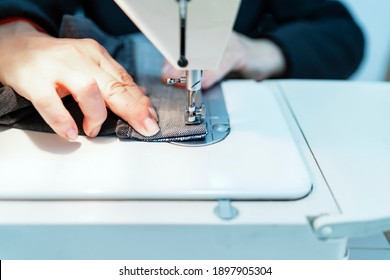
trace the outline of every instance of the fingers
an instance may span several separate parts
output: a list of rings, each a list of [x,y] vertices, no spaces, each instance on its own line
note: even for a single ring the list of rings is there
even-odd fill
[[[122,82],[122,83],[131,85],[134,84],[134,80],[132,78],[128,73],[123,66],[120,65],[117,61],[113,59],[105,49],[103,49],[103,50],[100,54],[99,60],[100,68],[106,72],[117,80]]]
[[[93,137],[97,135],[107,116],[106,106],[127,122],[142,135],[149,136],[155,135],[160,130],[157,124],[158,118],[156,111],[152,108],[150,100],[136,84],[126,70],[109,55],[106,50],[95,41],[87,39],[80,40],[72,39],[58,39],[50,38],[43,42],[40,37],[36,46],[27,52],[32,56],[25,58],[23,67],[16,65],[13,78],[10,84],[23,96],[30,100],[47,123],[56,133],[65,138],[73,140],[77,139],[78,131],[75,122],[61,101],[61,97],[71,94],[78,104],[84,116],[83,129],[88,136]],[[24,69],[31,69],[36,71],[24,71]],[[39,55],[41,60],[34,58]],[[72,43],[72,48],[66,45]],[[19,87],[20,81],[25,81]],[[42,53],[48,54],[42,57]],[[28,89],[25,85],[29,85]]]
[[[245,37],[234,32],[233,32],[230,38],[227,46],[224,52],[222,57],[221,62],[217,69],[207,70],[203,71],[202,82],[202,88],[205,89],[209,88],[220,81],[228,74],[232,72],[237,72],[241,73],[247,64],[247,51],[245,47],[247,44],[244,43]],[[184,75],[184,71],[178,70],[171,65],[166,61],[165,62],[162,69],[162,77],[164,81],[168,78],[177,78]],[[184,84],[177,84],[175,86],[184,87]],[[256,59],[262,62],[264,59]]]
[[[162,82],[165,84],[168,78],[177,78],[185,76],[185,71],[176,69],[166,61],[165,61],[163,66],[162,69]],[[184,88],[186,84],[182,84],[178,83],[174,85],[177,87]]]
[[[86,134],[93,137],[97,135],[101,125],[106,117],[106,111],[102,109],[103,105],[109,107],[113,112],[126,121],[137,131],[145,136],[151,136],[156,134],[159,130],[157,123],[158,118],[155,111],[152,107],[149,99],[141,89],[137,86],[132,78],[122,66],[112,58],[104,48],[93,40],[84,40],[88,47],[95,63],[87,63],[80,66],[80,70],[96,80],[96,85],[86,83],[76,84],[74,89],[69,88],[79,105],[85,116],[83,126]],[[83,90],[77,92],[81,87]],[[97,98],[101,95],[101,99]]]
[[[157,113],[151,105],[150,100],[145,95],[148,90],[144,87],[138,87],[132,78],[122,66],[110,56],[108,52],[104,49],[101,53],[99,67],[109,75],[101,74],[101,82],[106,85],[103,86],[105,94],[107,104],[113,111],[126,120],[132,127],[145,136],[151,136],[156,134],[159,130],[157,123],[158,119]],[[132,107],[134,109],[124,112],[121,108],[127,105]],[[149,112],[145,111],[146,105]],[[116,96],[116,99],[111,97]]]
[[[65,88],[70,93],[71,93],[74,99],[78,104],[84,116],[83,125],[83,129],[87,136],[92,137],[97,136],[103,123],[107,117],[107,112],[104,101],[99,89],[97,82],[93,79],[86,76],[78,72],[72,71],[67,71],[62,76],[60,81],[56,84],[61,88]]]
[[[49,87],[40,89],[40,95],[35,97],[30,100],[34,106],[45,121],[54,131],[54,132],[63,137],[70,140],[76,140],[78,136],[78,130],[75,122],[69,113],[64,106],[54,87]]]
[[[83,125],[84,132],[91,137],[95,137],[99,132],[101,127],[107,116],[107,112],[104,101],[97,84],[96,81],[80,73],[66,69],[59,80],[52,83],[52,89],[49,85],[44,89],[40,90],[41,96],[32,99],[33,104],[44,119],[53,130],[62,137],[72,140],[77,139],[77,127],[73,119],[64,106],[60,97],[70,93],[78,104],[84,116]]]
[[[158,120],[158,116],[157,113],[153,107],[149,107],[149,112],[153,119],[157,122],[158,122],[159,118]]]
[[[111,110],[130,124],[136,131],[145,136],[152,136],[158,133],[160,129],[157,124],[157,115],[154,109],[152,108],[150,100],[134,82],[125,83],[118,80],[101,69],[97,68],[94,75],[98,84],[106,104]]]
[[[209,88],[222,79],[225,73],[224,73],[220,71],[215,71],[207,70],[203,72],[202,81],[202,87],[203,89],[207,89]],[[165,62],[162,69],[162,82],[165,83],[168,78],[178,78],[184,76],[185,76],[185,71],[179,70],[170,65],[168,62]],[[174,85],[181,88],[183,88],[187,85],[178,83]]]

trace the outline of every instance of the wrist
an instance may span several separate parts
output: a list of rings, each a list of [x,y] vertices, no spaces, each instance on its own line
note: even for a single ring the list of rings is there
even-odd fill
[[[45,33],[47,33],[44,29],[34,22],[26,18],[20,17],[7,17],[9,18],[0,19],[0,26],[6,24],[10,23],[23,22],[28,24],[35,28],[38,31]]]
[[[19,21],[11,21],[7,22],[3,21],[0,27],[0,82],[4,85],[8,85],[9,79],[7,79],[7,74],[14,63],[23,60],[23,55],[29,48],[29,38],[34,37],[49,36],[39,31],[31,24],[27,22],[17,20]]]
[[[28,22],[24,21],[12,21],[8,22],[0,22],[0,42],[6,42],[8,41],[16,36],[25,35],[29,33],[40,33],[33,25]]]

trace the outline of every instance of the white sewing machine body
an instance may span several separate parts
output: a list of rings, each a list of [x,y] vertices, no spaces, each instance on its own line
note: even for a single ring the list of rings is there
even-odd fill
[[[167,143],[144,143],[120,141],[113,137],[90,139],[82,137],[76,142],[65,142],[55,135],[4,128],[0,133],[1,170],[0,209],[0,258],[155,259],[165,258],[178,259],[338,259],[347,257],[347,238],[379,232],[389,228],[390,134],[387,124],[390,114],[390,85],[383,83],[367,83],[304,81],[281,81],[257,83],[252,81],[233,81],[224,83],[223,88],[231,125],[231,134],[222,142],[206,147],[182,147]],[[199,170],[185,170],[184,158],[192,160]]]
[[[219,65],[223,52],[228,42],[240,4],[240,0],[216,0],[212,1],[204,0],[191,1],[151,0],[114,0],[120,7],[131,19],[167,60],[173,66],[179,69],[193,70],[216,69]],[[185,41],[185,55],[188,60],[188,65],[182,66],[178,65],[181,50],[180,17],[180,2],[184,2],[187,6],[184,41]]]

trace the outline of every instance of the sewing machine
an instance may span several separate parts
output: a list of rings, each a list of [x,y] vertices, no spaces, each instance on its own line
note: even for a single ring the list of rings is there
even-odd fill
[[[167,84],[173,85],[178,83],[186,85],[187,93],[187,101],[184,118],[187,125],[198,124],[204,121],[206,114],[204,105],[197,106],[196,98],[201,92],[202,69],[216,69],[221,59],[229,38],[239,6],[241,0],[193,1],[186,0],[170,1],[156,1],[152,0],[138,1],[114,0],[162,54],[171,65],[181,70],[186,70],[184,77],[172,77],[167,80]],[[160,28],[163,21],[165,28]]]
[[[0,205],[0,259],[66,258],[92,259],[339,259],[348,257],[347,238],[378,233],[389,228],[390,136],[387,121],[390,117],[390,85],[386,83],[374,83],[327,81],[280,81],[258,83],[251,81],[233,81],[222,84],[231,123],[231,134],[219,143],[208,146],[192,148],[163,143],[146,143],[121,141],[112,136],[89,139],[81,136],[77,142],[68,142],[50,134],[1,128],[0,136],[1,174]],[[275,123],[263,118],[255,118],[250,108],[260,106],[259,112],[273,104],[274,99],[280,112]],[[285,155],[286,151],[293,155],[295,150],[299,152],[295,160],[303,160],[305,166],[289,164],[292,159]],[[282,129],[281,122],[287,125],[289,133]],[[305,184],[308,172],[310,185]],[[193,168],[186,167],[189,159]],[[288,184],[291,173],[294,180]],[[303,178],[294,177],[299,172]],[[287,165],[283,169],[283,158]]]
[[[348,257],[347,238],[374,234],[390,228],[389,184],[390,180],[390,132],[387,121],[390,117],[390,85],[383,83],[359,83],[328,81],[297,81],[274,80],[260,83],[242,80],[222,83],[222,93],[230,122],[231,133],[223,140],[213,145],[188,148],[168,143],[150,143],[122,141],[114,137],[100,137],[92,140],[81,136],[77,142],[69,142],[51,134],[0,128],[1,179],[0,202],[0,259],[34,259],[38,258],[77,259],[340,259]],[[172,64],[181,58],[177,39],[176,50],[169,55],[161,51]],[[187,49],[188,68],[207,69],[195,64]],[[179,23],[178,8],[180,3],[171,0],[176,18]],[[208,102],[206,97],[205,104],[214,105],[221,101]],[[208,113],[213,116],[213,106]],[[167,16],[161,13],[161,20]],[[187,5],[198,3],[194,0]]]

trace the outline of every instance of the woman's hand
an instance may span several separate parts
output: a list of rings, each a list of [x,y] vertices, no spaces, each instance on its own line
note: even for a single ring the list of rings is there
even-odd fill
[[[126,70],[114,60],[102,46],[92,39],[58,39],[37,31],[32,25],[24,22],[14,22],[0,25],[0,82],[11,87],[19,94],[31,101],[40,114],[50,127],[59,135],[65,138],[73,140],[77,138],[78,133],[76,123],[62,103],[61,98],[67,95],[71,94],[84,114],[83,127],[85,133],[91,137],[95,137],[99,132],[102,124],[107,116],[106,106],[119,116],[128,122],[135,130],[146,136],[152,136],[158,132],[157,115],[151,104],[150,100],[136,84]]]
[[[220,65],[217,70],[205,70],[203,74],[202,83],[202,88],[207,89],[222,79],[228,74],[235,71],[245,78],[261,80],[271,77],[280,75],[285,71],[286,65],[285,59],[281,50],[275,43],[267,39],[253,39],[237,33],[233,31],[232,33],[227,46],[224,52]],[[184,75],[184,72],[176,69],[167,62],[165,62],[162,71],[162,77],[165,81],[168,78],[176,78]]]

